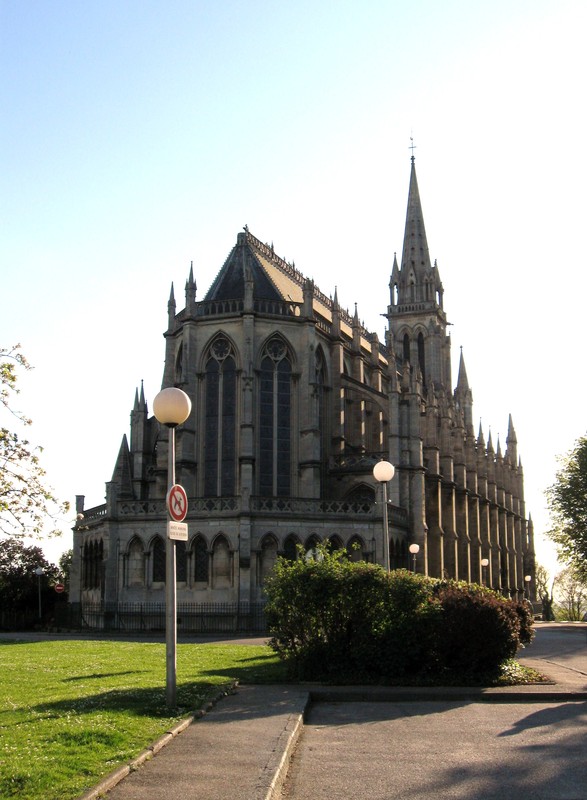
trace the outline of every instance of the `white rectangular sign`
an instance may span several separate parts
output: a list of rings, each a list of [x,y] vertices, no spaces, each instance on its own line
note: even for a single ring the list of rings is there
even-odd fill
[[[173,540],[188,541],[188,524],[180,522],[168,521],[167,526],[167,537]]]

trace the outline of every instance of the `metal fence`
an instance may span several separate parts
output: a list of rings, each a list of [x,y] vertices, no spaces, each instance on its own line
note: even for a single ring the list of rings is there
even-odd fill
[[[148,632],[161,632],[165,630],[165,603],[120,603],[94,603],[72,604],[60,608],[55,620],[56,627],[133,633]],[[177,603],[177,634],[234,633],[253,633],[264,634],[266,630],[264,603]]]

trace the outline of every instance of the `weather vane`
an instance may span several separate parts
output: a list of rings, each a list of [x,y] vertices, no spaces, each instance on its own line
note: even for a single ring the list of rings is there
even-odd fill
[[[411,149],[412,153],[411,158],[413,162],[414,159],[414,150],[416,147],[413,142],[414,142],[413,136],[410,136],[411,146],[410,144],[409,149]]]

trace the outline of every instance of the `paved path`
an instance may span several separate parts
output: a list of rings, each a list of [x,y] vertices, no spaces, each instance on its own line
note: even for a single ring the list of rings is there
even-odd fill
[[[112,788],[106,800],[255,800],[345,798],[432,800],[587,800],[587,650],[584,626],[565,628],[539,628],[536,644],[523,652],[524,660],[553,677],[552,685],[483,690],[475,689],[423,689],[299,686],[245,686],[220,701],[209,713],[177,735],[153,757],[121,780],[128,767],[84,795],[89,800]],[[563,655],[557,664],[556,639],[560,637]],[[312,706],[303,725],[304,711],[311,700]]]
[[[312,706],[293,758],[282,797],[288,800],[324,800],[334,798],[368,798],[374,800],[526,800],[587,800],[587,701],[549,704],[541,703],[492,703],[465,701],[438,701],[434,702],[405,702],[319,703]]]

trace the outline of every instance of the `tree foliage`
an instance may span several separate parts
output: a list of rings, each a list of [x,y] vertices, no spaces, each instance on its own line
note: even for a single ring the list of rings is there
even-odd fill
[[[560,618],[566,619],[572,621],[581,621],[587,612],[587,581],[583,574],[572,567],[568,567],[557,575],[556,582],[556,598],[558,602],[557,612]]]
[[[553,593],[556,578],[551,581],[550,576],[546,568],[542,564],[537,564],[535,571],[536,593],[538,598],[542,604],[542,617],[544,621],[554,621],[555,618],[553,608],[553,602],[554,598]]]
[[[20,540],[12,538],[0,539],[0,603],[2,608],[20,611],[36,607],[38,600],[39,579],[44,593],[52,592],[51,587],[58,581],[59,571],[57,567],[47,561],[40,547],[36,546],[27,546]],[[40,567],[43,571],[43,575],[39,578],[34,571]]]
[[[33,445],[11,427],[16,426],[23,429],[31,425],[31,420],[15,407],[15,399],[19,391],[17,387],[18,369],[30,371],[31,367],[20,350],[20,345],[8,349],[0,348],[0,455],[0,534],[14,537],[39,536],[44,533],[50,536],[61,534],[56,528],[47,531],[45,525],[50,524],[55,526],[59,517],[67,513],[70,504],[59,502],[51,488],[45,482],[45,472],[40,463],[41,447]]]
[[[587,576],[587,435],[578,439],[573,449],[561,459],[562,467],[557,473],[555,483],[547,490],[546,494],[553,524],[547,534],[556,544],[558,553],[562,560]]]

